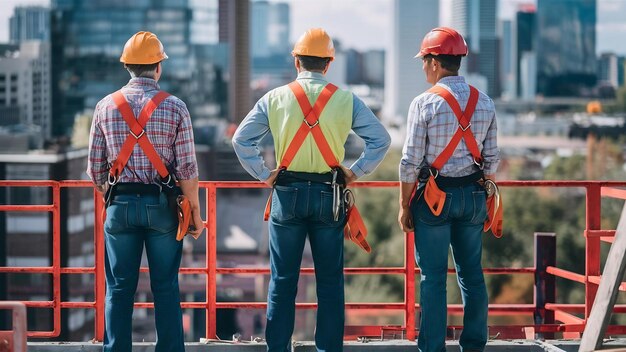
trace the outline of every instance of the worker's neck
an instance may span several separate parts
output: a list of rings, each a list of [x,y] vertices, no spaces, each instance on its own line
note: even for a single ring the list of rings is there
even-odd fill
[[[437,80],[436,78],[435,84],[441,80],[442,79],[446,77],[451,77],[458,76],[458,72],[454,72],[444,71],[437,75]]]

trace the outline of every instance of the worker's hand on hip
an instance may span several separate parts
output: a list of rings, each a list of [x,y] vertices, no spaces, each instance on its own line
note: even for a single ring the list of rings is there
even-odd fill
[[[276,181],[276,179],[280,170],[279,168],[272,170],[269,177],[264,181],[263,182],[270,187],[274,187],[273,186]]]
[[[353,171],[346,167],[342,165],[340,165],[340,167],[344,175],[344,177],[346,184],[347,185],[356,181],[358,177],[355,175]]]
[[[188,233],[196,239],[201,235],[205,228],[204,223],[200,215],[200,211],[199,208],[197,209],[192,209],[192,224],[194,228],[193,230],[189,230]]]
[[[399,212],[398,221],[399,224],[403,232],[407,232],[406,233],[415,231],[414,230],[414,224],[412,215],[410,210],[409,207],[401,207]]]

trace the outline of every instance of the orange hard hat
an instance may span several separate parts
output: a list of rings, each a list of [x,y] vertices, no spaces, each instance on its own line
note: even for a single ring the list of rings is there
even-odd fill
[[[445,55],[466,56],[468,53],[468,47],[462,35],[452,28],[446,27],[439,27],[430,31],[423,39],[419,53],[414,57],[422,57],[429,54],[434,55]]]
[[[292,53],[293,56],[299,55],[306,56],[310,56],[334,59],[335,53],[333,42],[329,35],[322,28],[313,28],[306,31],[295,43]]]
[[[168,58],[165,52],[162,44],[155,34],[150,32],[140,31],[132,36],[126,43],[124,47],[123,52],[120,58],[120,62],[127,64],[154,64],[159,62]]]

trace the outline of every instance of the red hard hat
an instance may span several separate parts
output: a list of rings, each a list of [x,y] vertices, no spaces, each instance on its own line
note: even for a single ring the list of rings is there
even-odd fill
[[[414,57],[422,57],[429,54],[434,55],[445,55],[466,56],[468,53],[468,47],[462,35],[452,28],[446,27],[439,27],[430,31],[423,39],[419,53]]]

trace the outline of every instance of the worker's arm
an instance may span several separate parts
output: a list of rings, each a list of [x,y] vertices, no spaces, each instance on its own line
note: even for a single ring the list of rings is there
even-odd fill
[[[482,155],[484,163],[484,167],[483,171],[485,175],[485,177],[490,179],[495,180],[495,174],[497,170],[498,165],[500,161],[500,155],[499,150],[497,144],[497,123],[495,113],[495,107],[493,106],[493,102],[491,102],[491,105],[493,113],[492,119],[487,132],[483,145]]]
[[[355,95],[353,95],[353,105],[352,130],[361,138],[365,141],[365,149],[359,158],[348,169],[344,167],[344,173],[346,173],[347,181],[351,182],[364,175],[371,173],[380,163],[384,158],[389,148],[391,140],[387,131],[370,109]]]
[[[99,102],[94,111],[89,138],[88,163],[86,172],[92,181],[97,190],[102,193],[106,192],[108,164],[107,166],[106,143],[106,139],[100,127],[100,119],[101,105]]]
[[[193,130],[190,115],[185,105],[182,101],[178,100],[175,102],[178,107],[179,121],[176,138],[174,145],[175,163],[175,175],[183,194],[188,200],[190,204],[192,215],[191,223],[195,229],[188,232],[195,238],[199,237],[204,228],[204,224],[200,215],[198,177],[198,169],[196,157]]]
[[[400,189],[399,188],[400,197],[399,201],[400,207],[398,218],[399,225],[404,232],[410,232],[414,230],[414,223],[410,209],[410,204],[411,196],[418,180],[418,171],[424,159],[425,154],[427,126],[426,119],[420,115],[419,101],[416,97],[413,101],[409,109],[407,120],[407,129],[405,143],[403,147],[402,156],[399,167]]]
[[[261,154],[259,147],[260,140],[269,132],[269,119],[267,114],[269,101],[267,94],[259,100],[244,119],[237,129],[233,137],[232,142],[234,150],[243,168],[252,176],[259,180],[271,185],[276,177],[278,170],[271,170],[266,166]]]

